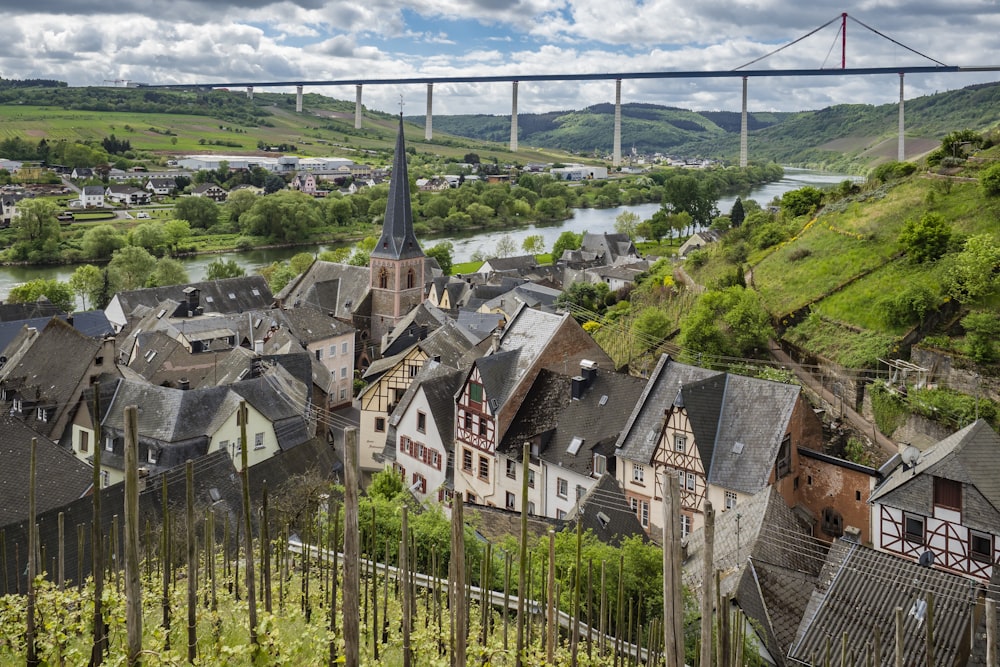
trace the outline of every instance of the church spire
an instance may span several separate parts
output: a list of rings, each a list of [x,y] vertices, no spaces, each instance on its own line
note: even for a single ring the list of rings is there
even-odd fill
[[[371,253],[371,258],[382,258],[398,260],[424,256],[413,231],[412,215],[403,128],[403,116],[400,112],[398,134],[396,144],[387,205],[381,235],[376,246]]]

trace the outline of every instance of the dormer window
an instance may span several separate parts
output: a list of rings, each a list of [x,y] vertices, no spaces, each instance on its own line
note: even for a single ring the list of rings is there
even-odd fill
[[[12,405],[13,412],[20,414],[23,412],[23,401],[19,398],[15,398],[13,401],[13,407]]]
[[[157,464],[157,452],[155,448],[149,447],[147,450],[147,462],[151,464]]]
[[[938,477],[934,477],[933,498],[934,505],[961,512],[962,506],[962,484],[957,481]]]

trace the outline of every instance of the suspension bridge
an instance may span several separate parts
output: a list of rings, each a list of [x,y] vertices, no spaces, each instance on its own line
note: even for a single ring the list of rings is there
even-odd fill
[[[557,81],[615,81],[614,130],[612,161],[614,167],[621,165],[621,84],[625,80],[660,79],[710,79],[740,78],[742,83],[740,166],[745,167],[748,161],[748,80],[753,78],[800,77],[841,77],[897,75],[899,80],[898,123],[898,161],[905,160],[904,78],[907,74],[978,73],[1000,71],[1000,65],[958,66],[946,64],[907,46],[843,12],[822,25],[766,54],[731,70],[674,70],[635,72],[508,74],[501,75],[417,76],[393,78],[356,78],[325,80],[243,81],[174,84],[138,84],[139,87],[174,89],[244,88],[252,100],[254,89],[281,88],[295,88],[297,113],[302,113],[304,87],[355,86],[355,129],[361,129],[363,121],[362,93],[365,86],[395,86],[421,84],[426,85],[425,139],[429,141],[433,138],[432,124],[433,88],[435,84],[509,83],[512,87],[510,146],[512,152],[518,151],[518,83]],[[839,21],[840,68],[749,69],[754,65],[804,40]],[[847,67],[847,34],[848,20],[918,57],[928,64],[886,67]]]

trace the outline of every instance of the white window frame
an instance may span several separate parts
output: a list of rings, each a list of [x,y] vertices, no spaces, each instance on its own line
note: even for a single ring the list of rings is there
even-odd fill
[[[644,468],[641,464],[637,463],[633,463],[632,470],[632,480],[634,483],[643,484],[644,482]]]
[[[556,492],[558,497],[566,499],[568,495],[568,481],[565,479],[557,477],[556,484]]]
[[[255,439],[254,450],[260,450],[265,448],[264,440],[264,432],[256,432],[255,435]]]

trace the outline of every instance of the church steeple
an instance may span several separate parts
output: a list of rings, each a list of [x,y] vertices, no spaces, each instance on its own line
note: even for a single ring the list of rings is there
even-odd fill
[[[413,231],[412,215],[403,128],[403,117],[401,112],[399,119],[399,125],[387,203],[382,232],[377,244],[371,253],[371,258],[377,258],[398,260],[424,256]]]

